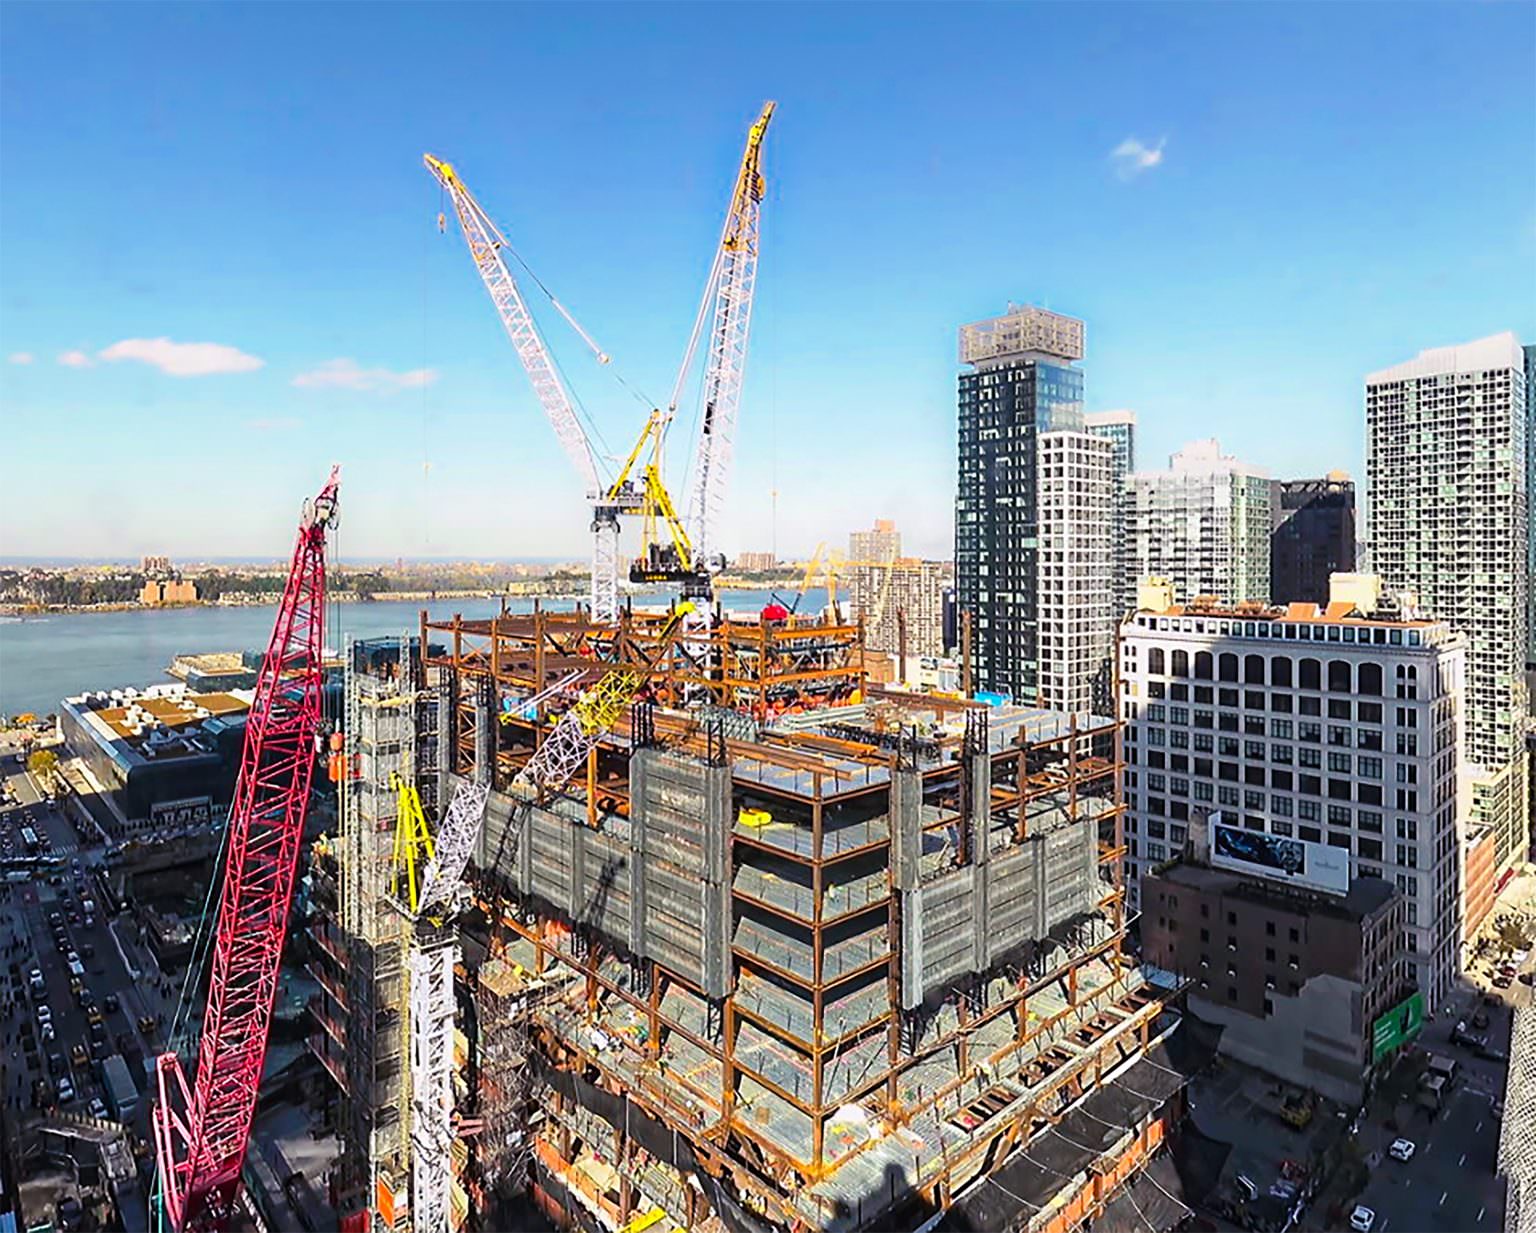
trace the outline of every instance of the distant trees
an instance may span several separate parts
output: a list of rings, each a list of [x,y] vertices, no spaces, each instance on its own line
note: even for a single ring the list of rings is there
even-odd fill
[[[59,759],[55,751],[48,749],[40,749],[31,753],[27,760],[27,765],[30,772],[41,779],[51,778],[57,769]]]

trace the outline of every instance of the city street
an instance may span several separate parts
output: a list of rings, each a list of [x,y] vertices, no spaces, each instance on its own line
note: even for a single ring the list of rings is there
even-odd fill
[[[48,1080],[47,1095],[63,1110],[86,1115],[93,1099],[105,1099],[94,1062],[115,1052],[122,1055],[141,1097],[130,1125],[143,1135],[149,1088],[144,1061],[157,1051],[179,993],[128,940],[128,967],[94,875],[104,856],[99,836],[87,835],[96,842],[83,845],[69,819],[42,800],[35,781],[8,756],[13,749],[0,743],[0,785],[8,789],[7,806],[0,816],[0,846],[9,837],[13,851],[25,826],[42,840],[39,853],[64,859],[0,885],[0,901],[8,908],[0,935],[0,955],[4,955],[4,1029],[10,1062],[5,1097],[22,1112],[32,1110],[36,1080]],[[59,1080],[68,1074],[76,1095],[68,1102],[57,1102]],[[76,993],[67,956],[76,953],[83,970]],[[44,977],[41,994],[31,987],[28,974],[36,967]],[[53,1039],[48,1040],[37,1011],[47,1006]],[[138,1021],[146,1015],[157,1022],[146,1033]]]
[[[1491,1114],[1489,1097],[1465,1086],[1453,1094],[1438,1118],[1430,1124],[1416,1117],[1401,1132],[1417,1144],[1413,1159],[1404,1163],[1386,1156],[1385,1149],[1397,1135],[1377,1127],[1381,1161],[1374,1166],[1368,1186],[1354,1201],[1376,1211],[1375,1233],[1490,1233],[1503,1227],[1503,1184],[1495,1177],[1499,1124]]]

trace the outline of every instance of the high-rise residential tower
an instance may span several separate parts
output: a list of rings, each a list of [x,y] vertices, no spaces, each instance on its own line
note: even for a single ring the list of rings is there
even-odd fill
[[[1354,571],[1356,522],[1354,485],[1346,473],[1335,471],[1320,479],[1276,480],[1271,483],[1270,600],[1275,603],[1326,602],[1331,574]]]
[[[1136,413],[1130,410],[1123,409],[1089,413],[1084,416],[1088,433],[1108,440],[1112,445],[1113,527],[1113,594],[1117,620],[1134,604],[1135,579],[1131,577],[1127,549],[1127,504],[1126,479],[1135,469]]]
[[[1221,596],[1235,602],[1268,602],[1270,590],[1270,483],[1267,472],[1221,453],[1218,440],[1193,441],[1171,457],[1168,470],[1133,473],[1127,481],[1127,551],[1132,584],[1151,576],[1168,579],[1182,601],[1204,595]]]
[[[1372,563],[1389,590],[1403,594],[1420,613],[1446,622],[1468,637],[1465,756],[1471,794],[1470,826],[1493,828],[1499,871],[1524,858],[1528,849],[1525,734],[1529,707],[1524,671],[1528,637],[1528,416],[1525,355],[1513,334],[1507,332],[1466,344],[1423,351],[1415,359],[1368,375],[1365,379],[1367,534]]]
[[[1106,678],[1113,633],[1112,554],[1113,445],[1086,432],[1082,407],[1083,373],[1073,365],[1083,357],[1084,322],[1039,308],[1011,305],[1006,315],[961,327],[959,359],[971,369],[959,377],[958,491],[956,517],[956,598],[961,614],[969,614],[974,684],[981,688],[1053,708],[1082,707]]]
[[[901,535],[892,519],[876,519],[871,529],[851,532],[849,536],[848,557],[854,561],[890,561],[901,555]]]

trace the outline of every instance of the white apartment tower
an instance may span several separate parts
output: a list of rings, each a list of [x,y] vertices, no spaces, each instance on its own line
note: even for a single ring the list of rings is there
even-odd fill
[[[1234,602],[1269,599],[1270,487],[1268,472],[1221,453],[1219,442],[1211,439],[1188,444],[1172,456],[1168,470],[1133,473],[1127,482],[1126,511],[1129,568],[1125,609],[1132,607],[1136,582],[1151,575],[1171,580],[1177,595],[1188,600],[1201,595],[1220,596]]]
[[[1037,482],[1039,563],[1038,576],[1040,704],[1055,709],[1106,714],[1113,705],[1111,671],[1115,622],[1119,616],[1114,589],[1114,450],[1111,441],[1086,432],[1051,431],[1040,434],[1039,473]]]
[[[936,657],[944,655],[944,592],[954,579],[951,563],[898,557],[888,565],[855,565],[849,568],[850,619],[863,621],[866,648],[894,653],[901,650],[903,624],[905,628],[905,651],[908,656]]]
[[[1445,622],[1377,612],[1379,583],[1369,576],[1340,574],[1326,609],[1314,604],[1174,605],[1168,586],[1143,586],[1140,606],[1120,627],[1120,705],[1125,726],[1126,878],[1130,906],[1139,907],[1141,874],[1184,850],[1191,820],[1213,817],[1245,833],[1288,840],[1301,865],[1339,865],[1347,855],[1347,878],[1380,877],[1395,883],[1406,899],[1409,955],[1416,981],[1433,1007],[1445,1000],[1459,972],[1461,936],[1461,837],[1457,803],[1466,640]]]
[[[1112,445],[1113,543],[1113,588],[1116,622],[1125,615],[1134,602],[1135,580],[1132,576],[1127,548],[1128,497],[1126,487],[1127,477],[1135,471],[1135,443],[1137,419],[1134,410],[1122,409],[1084,414],[1084,424],[1090,434],[1105,438]]]
[[[901,551],[901,535],[892,519],[876,519],[871,529],[851,532],[849,536],[848,556],[851,561],[880,562],[889,561],[899,556]]]
[[[1524,671],[1528,633],[1528,411],[1524,352],[1511,332],[1466,344],[1424,351],[1415,359],[1366,376],[1366,534],[1372,566],[1390,592],[1403,593],[1425,615],[1445,621],[1468,638],[1465,765],[1470,781],[1472,823],[1491,826],[1497,838],[1496,854],[1499,872],[1526,858],[1528,846],[1525,736],[1529,707]]]

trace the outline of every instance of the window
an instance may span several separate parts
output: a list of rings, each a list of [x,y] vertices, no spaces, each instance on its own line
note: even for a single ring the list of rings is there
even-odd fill
[[[1236,807],[1239,802],[1239,793],[1237,787],[1223,784],[1218,786],[1217,793],[1217,801],[1218,805]]]
[[[1264,710],[1266,705],[1266,696],[1263,690],[1244,690],[1244,706],[1251,710]]]
[[[1295,927],[1289,928],[1289,940],[1293,943],[1299,943],[1299,929]]]
[[[1330,698],[1328,701],[1327,710],[1329,718],[1349,720],[1352,716],[1352,706],[1349,698]]]
[[[1301,659],[1299,667],[1299,684],[1302,689],[1317,690],[1321,688],[1321,664],[1319,660],[1310,657]]]
[[[1298,817],[1305,821],[1316,821],[1321,819],[1321,807],[1320,802],[1311,800],[1300,800],[1298,804]]]
[[[1320,723],[1301,719],[1298,723],[1298,736],[1301,741],[1312,742],[1320,742],[1322,734]]]
[[[1211,653],[1206,651],[1200,651],[1195,654],[1194,675],[1197,680],[1213,680],[1213,657]],[[1208,697],[1204,700],[1209,701]]]
[[[1183,650],[1173,650],[1171,660],[1171,675],[1175,677],[1187,677],[1189,673],[1189,660],[1188,653]]]
[[[1271,797],[1270,804],[1270,812],[1275,815],[1286,817],[1292,816],[1293,804],[1289,797],[1276,795]]]
[[[1276,687],[1290,687],[1292,683],[1292,662],[1289,656],[1276,656],[1271,659],[1270,668],[1271,684]]]
[[[1234,927],[1237,923],[1237,917],[1235,912],[1229,911],[1227,914],[1227,924]]]
[[[1344,660],[1332,659],[1328,663],[1328,691],[1347,694],[1353,692],[1352,672],[1350,663]]]
[[[1264,741],[1254,740],[1246,740],[1243,745],[1245,758],[1264,761],[1266,753],[1266,747]]]
[[[1200,939],[1202,943],[1208,943],[1210,940],[1209,928],[1201,928],[1200,933]]]
[[[1265,930],[1267,936],[1274,937],[1276,933],[1275,921],[1270,920],[1265,922]]]
[[[1357,717],[1360,722],[1378,724],[1382,722],[1383,710],[1382,704],[1363,701],[1359,701],[1357,705]]]
[[[1271,718],[1269,722],[1270,735],[1275,738],[1289,740],[1293,735],[1293,721]]]
[[[1221,681],[1236,682],[1239,678],[1239,667],[1237,655],[1232,653],[1221,653],[1218,659],[1218,674]]]
[[[1382,778],[1382,759],[1375,757],[1360,756],[1357,760],[1358,774],[1364,778],[1378,779]],[[1330,754],[1330,761],[1334,756]]]
[[[1277,744],[1270,747],[1270,758],[1272,762],[1288,765],[1293,763],[1293,751],[1292,746]]]
[[[1327,758],[1329,771],[1346,774],[1350,773],[1353,766],[1353,760],[1350,754],[1334,752],[1329,752]]]
[[[1360,665],[1358,670],[1357,693],[1364,695],[1381,696],[1383,691],[1382,684],[1382,670],[1379,664],[1367,662]]]
[[[1148,653],[1147,667],[1150,674],[1165,675],[1165,651],[1159,647],[1152,647]]]
[[[1265,954],[1265,958],[1267,962],[1276,962],[1276,950],[1272,947],[1266,947]],[[1272,936],[1274,931],[1272,922],[1267,922],[1267,932]]]
[[[1244,657],[1244,679],[1246,683],[1261,685],[1265,684],[1265,667],[1264,656],[1257,654],[1249,654]]]

